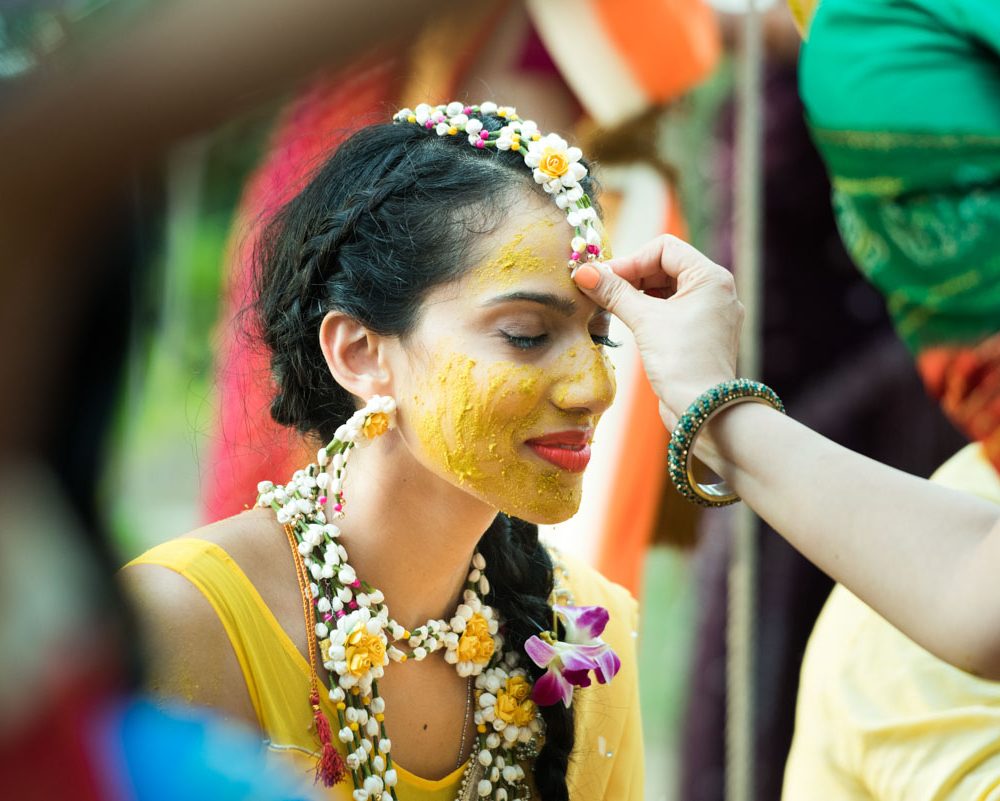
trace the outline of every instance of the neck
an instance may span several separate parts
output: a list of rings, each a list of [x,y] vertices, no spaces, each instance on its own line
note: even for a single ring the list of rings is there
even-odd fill
[[[435,475],[415,461],[395,432],[351,454],[345,486],[345,516],[338,524],[342,531],[341,540],[359,577],[384,593],[391,616],[409,630],[425,623],[429,618],[450,620],[458,604],[476,544],[496,515],[496,510]]]

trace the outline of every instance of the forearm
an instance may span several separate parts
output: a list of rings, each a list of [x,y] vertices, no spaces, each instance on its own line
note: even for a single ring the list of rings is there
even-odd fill
[[[903,473],[846,449],[767,407],[746,403],[721,413],[708,427],[697,454],[727,481],[762,518],[823,570],[842,583],[917,642],[952,663],[979,673],[1000,677],[1000,592],[996,592],[995,569],[1000,563],[1000,508],[985,501]]]

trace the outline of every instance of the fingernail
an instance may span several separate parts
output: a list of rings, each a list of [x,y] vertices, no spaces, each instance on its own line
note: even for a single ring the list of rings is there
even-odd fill
[[[590,264],[584,264],[577,268],[571,277],[577,285],[583,289],[592,290],[597,287],[600,281],[600,273],[597,268]]]

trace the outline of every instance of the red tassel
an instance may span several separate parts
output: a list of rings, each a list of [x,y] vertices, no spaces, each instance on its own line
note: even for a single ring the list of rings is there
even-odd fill
[[[319,705],[318,695],[314,694],[310,698],[314,712],[314,719],[317,735],[321,745],[321,755],[317,765],[315,781],[321,781],[327,787],[332,787],[344,779],[346,775],[346,766],[340,754],[332,742],[331,729],[329,722]]]

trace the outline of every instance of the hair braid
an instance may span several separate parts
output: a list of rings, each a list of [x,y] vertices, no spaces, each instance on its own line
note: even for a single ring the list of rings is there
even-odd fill
[[[544,671],[524,656],[524,643],[529,637],[549,628],[552,618],[552,608],[549,602],[554,582],[553,565],[550,555],[539,539],[536,525],[500,514],[481,539],[479,548],[486,560],[491,592],[486,601],[500,612],[503,623],[504,646],[507,651],[517,653],[534,682]],[[558,703],[540,708],[545,725],[545,743],[534,764],[534,781],[543,801],[569,801],[566,774],[574,742],[574,711]]]

